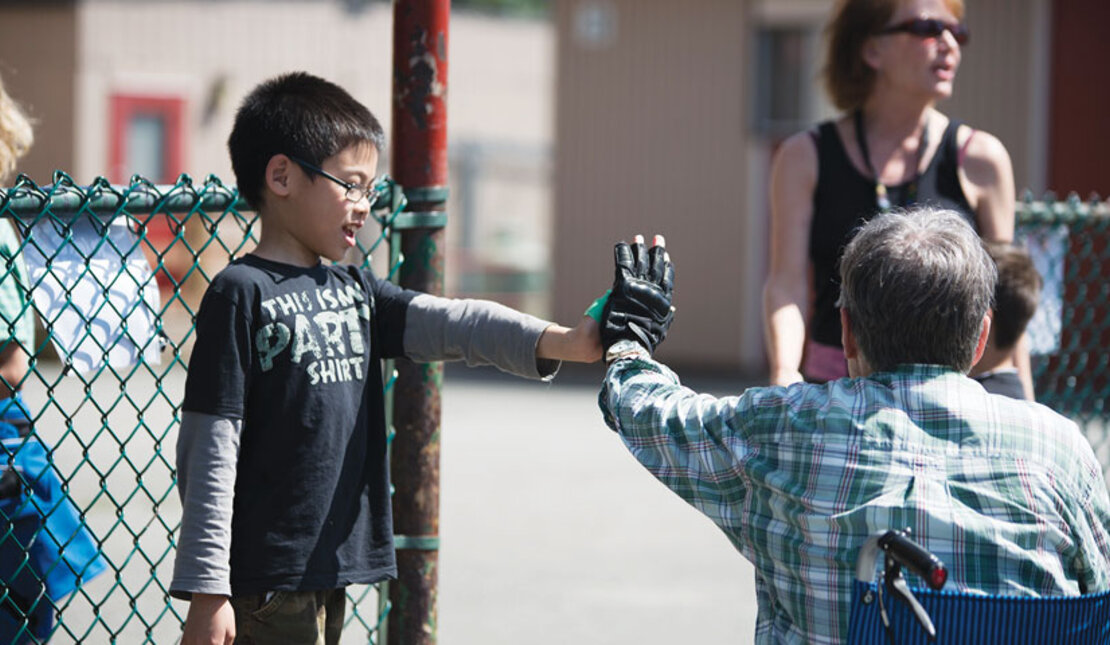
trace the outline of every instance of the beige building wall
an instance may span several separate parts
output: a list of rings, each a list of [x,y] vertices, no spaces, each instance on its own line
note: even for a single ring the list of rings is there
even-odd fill
[[[792,25],[809,28],[817,39],[833,0],[556,0],[552,22],[502,20],[455,12],[450,37],[449,133],[453,154],[476,142],[531,160],[527,174],[503,169],[471,205],[480,216],[467,231],[475,248],[460,249],[461,191],[454,187],[448,236],[448,289],[463,272],[491,267],[538,273],[550,266],[553,305],[548,309],[542,292],[512,302],[571,323],[609,282],[611,242],[639,231],[666,233],[678,264],[678,320],[662,356],[678,362],[750,371],[764,368],[760,292],[766,269],[767,173],[774,142],[751,131],[754,35],[761,26]],[[61,167],[83,184],[108,171],[110,98],[113,92],[182,97],[186,105],[185,171],[199,180],[211,172],[233,182],[224,145],[238,101],[259,80],[290,69],[306,69],[342,83],[389,127],[393,7],[381,3],[352,14],[339,2],[137,2],[89,0],[75,3],[18,3],[0,8],[0,69],[11,91],[38,120],[37,145],[22,167],[43,184]],[[1048,18],[1052,0],[966,0],[973,41],[966,51],[955,97],[941,108],[1000,137],[1011,151],[1018,188],[1044,189],[1047,111]],[[818,90],[806,114],[819,118],[829,113]],[[553,183],[545,160],[555,148]]]
[[[78,41],[74,7],[66,3],[17,4],[0,5],[0,70],[6,90],[25,110],[33,120],[36,141],[31,151],[20,163],[17,170],[26,174],[39,184],[50,183],[54,168],[72,168],[75,152],[75,94],[73,76]]]
[[[87,181],[108,169],[110,96],[120,93],[184,98],[186,107],[185,171],[199,179],[212,172],[230,183],[234,181],[225,149],[235,111],[243,96],[258,82],[283,72],[303,69],[341,84],[368,106],[388,129],[391,74],[392,14],[388,7],[376,6],[362,13],[347,13],[339,2],[173,2],[139,3],[122,0],[101,0],[80,2],[78,20],[81,37],[77,60],[77,81],[79,113],[77,173]]]
[[[225,143],[239,102],[258,82],[286,71],[305,70],[339,83],[372,110],[389,133],[391,113],[393,7],[380,2],[353,13],[340,2],[175,2],[139,3],[117,0],[82,2],[79,13],[80,46],[77,76],[79,119],[76,171],[85,183],[108,169],[110,96],[117,93],[182,97],[186,103],[185,171],[199,182],[210,172],[233,184]],[[448,132],[451,151],[462,149],[462,143],[524,150],[539,158],[526,182],[513,182],[510,169],[496,182],[497,171],[484,172],[468,201],[477,212],[469,230],[473,248],[458,252],[461,197],[456,185],[449,206],[447,290],[452,291],[464,264],[508,264],[511,270],[539,270],[547,265],[550,237],[547,161],[552,140],[552,31],[549,23],[533,20],[507,20],[457,12],[452,15],[448,44]],[[547,297],[518,301],[541,314],[548,309]],[[381,171],[388,172],[388,149],[381,160]],[[365,235],[375,238],[378,228],[367,225]],[[513,164],[493,154],[494,162]]]
[[[49,183],[53,169],[64,169],[81,185],[111,174],[112,95],[183,100],[184,107],[182,170],[199,183],[210,173],[234,184],[225,143],[242,97],[260,81],[283,72],[302,69],[337,82],[370,108],[389,132],[391,112],[393,6],[378,2],[354,12],[339,0],[301,0],[277,2],[181,0],[146,4],[129,0],[86,0],[69,3],[22,2],[0,8],[0,69],[12,94],[25,103],[37,121],[37,145],[22,167],[40,184]],[[553,32],[550,21],[504,18],[453,11],[449,36],[448,136],[452,161],[452,197],[449,203],[447,289],[498,298],[543,316],[551,313],[547,277],[550,265],[550,159],[552,146]],[[464,278],[491,271],[511,286],[509,292],[483,291],[484,281]],[[377,234],[377,226],[364,229],[368,244]],[[456,170],[464,165],[469,171],[460,185]],[[388,149],[382,158],[381,171],[388,171]],[[123,168],[124,180],[137,169]]]
[[[1005,144],[1013,160],[1016,189],[1020,192],[1028,188],[1039,198],[1047,186],[1048,140],[1048,103],[1051,86],[1049,77],[1051,0],[966,0],[968,25],[971,32],[971,41],[965,49],[953,98],[941,105],[940,109],[950,115],[995,135]]]
[[[833,116],[816,77],[823,54],[822,31],[834,4],[831,0],[695,0],[679,3],[645,0],[560,0],[555,3],[558,59],[556,111],[555,252],[558,263],[554,292],[556,316],[565,320],[576,314],[611,280],[610,243],[637,232],[665,232],[677,266],[676,322],[660,355],[672,363],[755,372],[764,370],[761,292],[767,264],[768,170],[776,139],[752,130],[755,35],[761,27],[792,27],[810,31],[813,59],[807,64],[814,90],[802,113],[814,120]],[[955,97],[939,107],[948,114],[999,136],[1012,152],[1017,188],[1044,188],[1047,115],[1047,23],[1051,0],[966,0],[972,43],[965,51]]]
[[[713,366],[735,366],[739,348],[737,325],[751,299],[751,283],[745,280],[749,247],[763,242],[750,236],[751,219],[742,212],[745,200],[743,67],[746,36],[740,3],[735,0],[690,0],[680,3],[646,2],[642,0],[565,0],[553,5],[558,39],[555,196],[555,316],[560,320],[574,320],[612,281],[612,241],[638,234],[664,233],[677,263],[676,323],[660,355],[669,360]]]

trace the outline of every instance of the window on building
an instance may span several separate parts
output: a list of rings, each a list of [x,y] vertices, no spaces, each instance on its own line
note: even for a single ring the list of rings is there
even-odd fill
[[[816,37],[812,28],[799,26],[764,26],[756,31],[753,82],[753,130],[776,139],[808,127],[815,118],[818,106],[815,45]]]
[[[117,184],[128,184],[132,176],[138,175],[155,184],[174,184],[184,169],[184,144],[186,133],[184,127],[185,99],[175,97],[114,94],[110,98],[109,180]],[[175,243],[181,225],[169,215],[155,213],[137,216],[144,241],[142,248],[155,271],[159,285],[165,293],[171,292],[175,284],[180,285],[187,274],[193,258],[184,245]]]
[[[184,100],[176,97],[157,97],[118,94],[111,97],[110,180],[119,183],[127,182],[132,175],[138,174],[155,183],[173,183],[183,170],[184,131],[183,126]]]
[[[165,177],[166,129],[166,120],[163,114],[134,114],[126,123],[124,136],[126,141],[126,158],[130,171],[144,176],[160,178]]]

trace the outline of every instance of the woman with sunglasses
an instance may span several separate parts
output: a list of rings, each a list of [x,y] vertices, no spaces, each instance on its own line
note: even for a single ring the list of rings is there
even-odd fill
[[[772,384],[785,385],[804,379],[821,382],[848,375],[842,350],[836,274],[840,252],[860,223],[887,210],[923,204],[960,211],[986,240],[1004,242],[1013,238],[1015,201],[1014,179],[1009,155],[998,138],[950,119],[935,108],[937,101],[950,97],[963,50],[970,36],[963,22],[964,0],[841,0],[826,31],[828,47],[823,77],[828,95],[844,116],[788,138],[776,153],[772,169],[770,269],[764,290],[765,333]],[[1022,380],[1031,399],[1032,388],[1026,352]]]

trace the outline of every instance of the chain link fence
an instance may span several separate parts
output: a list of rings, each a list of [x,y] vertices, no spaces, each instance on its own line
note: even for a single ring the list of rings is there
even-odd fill
[[[114,186],[102,179],[82,187],[60,172],[51,185],[40,187],[23,176],[0,196],[0,226],[15,228],[14,248],[0,259],[0,285],[24,281],[31,296],[6,302],[0,288],[0,338],[17,339],[20,322],[32,319],[38,328],[31,341],[0,340],[0,357],[15,343],[23,343],[29,370],[15,382],[0,368],[0,382],[20,387],[21,404],[0,404],[0,429],[11,426],[3,441],[0,490],[0,561],[4,578],[0,594],[0,633],[31,644],[49,639],[82,642],[167,643],[179,639],[186,604],[170,602],[168,588],[181,509],[176,491],[173,455],[196,309],[211,278],[231,260],[251,250],[258,240],[258,222],[232,188],[211,175],[198,185],[185,175],[173,186],[156,186],[136,176],[128,186]],[[1030,328],[1038,399],[1081,423],[1104,464],[1110,464],[1110,429],[1106,403],[1110,392],[1110,281],[1105,279],[1110,257],[1110,212],[1105,202],[1039,200],[1026,199],[1018,208],[1018,241],[1030,249],[1046,283],[1041,310]],[[393,184],[374,210],[377,226],[366,226],[351,262],[371,264],[380,275],[396,276],[399,265],[399,229],[407,225],[402,193]],[[389,607],[383,586],[351,587],[344,642],[381,642]],[[18,257],[27,263],[27,275],[20,275]]]
[[[0,194],[0,226],[18,231],[11,248],[0,248],[0,286],[25,283],[28,297],[0,298],[0,356],[23,344],[27,376],[11,376],[0,367],[1,382],[21,391],[21,403],[0,404],[0,433],[5,429],[0,467],[5,477],[0,493],[0,642],[80,642],[171,643],[179,640],[187,604],[171,602],[168,592],[181,509],[175,486],[174,452],[195,313],[209,281],[230,261],[250,251],[258,241],[259,223],[235,190],[212,175],[199,184],[183,175],[174,186],[156,186],[137,176],[127,186],[114,186],[102,179],[81,187],[59,172],[51,185],[40,187],[24,176]],[[376,271],[393,279],[400,264],[398,229],[403,226],[404,196],[387,178],[389,189],[373,209],[377,226],[367,225],[348,262],[373,264]],[[389,608],[384,585],[350,587],[344,642],[380,642]],[[33,341],[13,331],[32,318],[38,328]]]
[[[1100,201],[1096,196],[1086,203],[1074,196],[1058,201],[1050,194],[1038,202],[1027,196],[1018,206],[1016,242],[1028,248],[1044,281],[1040,306],[1028,329],[1032,352],[1033,373],[1037,400],[1078,422],[1092,444],[1110,482],[1110,350],[1110,202]]]

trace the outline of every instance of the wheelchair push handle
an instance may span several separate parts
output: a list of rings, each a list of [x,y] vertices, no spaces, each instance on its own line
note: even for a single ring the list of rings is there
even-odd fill
[[[867,582],[874,580],[878,555],[881,551],[886,557],[905,567],[924,580],[929,587],[938,590],[943,587],[947,579],[947,569],[941,560],[910,538],[907,531],[892,530],[875,534],[868,538],[859,552],[856,564],[856,579]]]
[[[922,579],[931,589],[940,590],[944,585],[947,578],[947,570],[943,562],[936,556],[914,541],[905,534],[905,532],[892,530],[882,535],[878,540],[878,547],[897,562]]]
[[[903,531],[889,530],[883,533],[877,533],[868,538],[861,549],[856,564],[856,576],[859,581],[869,583],[874,579],[879,551],[884,554],[883,571],[878,589],[880,617],[889,634],[891,625],[883,598],[887,594],[897,598],[908,605],[917,621],[928,636],[933,639],[937,631],[928,613],[915,597],[902,574],[902,568],[906,568],[925,581],[930,588],[937,590],[942,588],[947,578],[947,569],[941,560],[908,537],[909,529]]]

